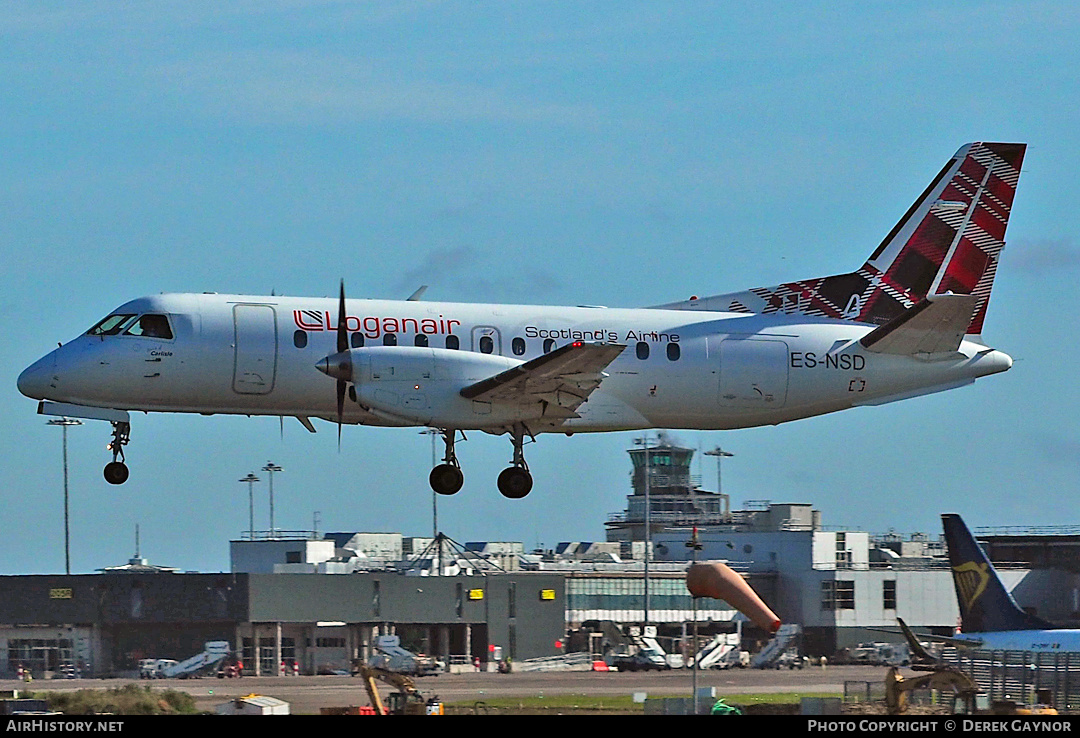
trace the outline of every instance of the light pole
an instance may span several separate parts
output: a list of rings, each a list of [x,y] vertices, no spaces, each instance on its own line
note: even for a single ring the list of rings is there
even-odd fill
[[[253,484],[261,480],[251,471],[247,476],[237,481],[248,484],[249,490],[249,540],[254,540],[254,516],[253,493]]]
[[[692,687],[693,701],[693,715],[699,714],[697,680],[699,668],[698,660],[699,644],[697,606],[697,598],[692,595],[693,631],[693,645],[690,650],[693,658]],[[699,540],[697,525],[692,528],[691,538],[685,543],[686,547],[691,549],[692,561],[691,567],[697,564],[697,552],[703,548]]]
[[[649,574],[651,531],[650,503],[651,467],[649,439],[647,435],[639,439],[635,439],[634,443],[642,446],[644,450],[645,468],[645,478],[644,495],[645,499],[644,524],[644,596],[643,633],[649,622],[650,599]]]
[[[433,469],[436,465],[436,444],[435,439],[436,435],[440,434],[439,430],[435,428],[429,428],[418,433],[422,435],[429,435],[431,439],[431,465]],[[437,536],[438,532],[437,527],[437,494],[433,489],[432,494],[433,526],[433,537]]]
[[[269,476],[270,527],[270,534],[273,539],[275,537],[274,508],[273,477],[275,472],[279,472],[284,471],[282,467],[275,465],[271,460],[261,470],[268,472]]]
[[[69,522],[69,482],[67,448],[67,430],[69,426],[78,426],[83,424],[81,420],[64,417],[47,421],[47,425],[54,426],[60,426],[62,430],[63,468],[64,500],[64,531],[65,553],[65,573],[70,576]]]
[[[433,488],[432,495],[433,533],[433,539],[438,547],[433,568],[438,567],[439,571],[434,572],[436,576],[441,575],[442,551],[442,544],[438,537],[439,535],[437,521],[437,501],[438,495]],[[431,439],[431,466],[433,470],[436,465],[436,442],[435,437],[442,432],[435,428],[428,428],[418,433],[422,435],[429,435]]]
[[[723,502],[722,493],[722,484],[721,469],[722,459],[728,457],[734,457],[733,453],[724,450],[718,446],[714,449],[710,451],[705,451],[704,455],[713,456],[717,458],[717,492]],[[725,514],[730,510],[725,509]]]

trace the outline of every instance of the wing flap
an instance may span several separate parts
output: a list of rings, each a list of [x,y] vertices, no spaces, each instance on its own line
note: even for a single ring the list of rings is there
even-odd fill
[[[466,387],[459,394],[466,399],[523,406],[541,403],[544,417],[565,418],[577,417],[576,410],[601,383],[607,375],[603,370],[625,349],[625,345],[575,342]]]

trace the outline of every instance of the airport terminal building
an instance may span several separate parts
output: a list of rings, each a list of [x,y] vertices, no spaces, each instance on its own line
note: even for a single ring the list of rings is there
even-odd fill
[[[827,656],[861,642],[893,640],[879,631],[895,627],[898,616],[915,628],[949,636],[958,623],[958,607],[941,537],[916,534],[907,539],[826,528],[810,504],[756,502],[732,511],[726,495],[702,490],[689,473],[692,450],[664,445],[631,451],[636,473],[625,511],[609,516],[607,541],[564,543],[551,550],[528,551],[518,542],[457,543],[447,538],[410,538],[398,533],[249,532],[230,544],[230,573],[180,573],[139,559],[89,575],[0,576],[0,676],[12,677],[20,666],[41,677],[76,671],[84,676],[133,675],[144,658],[186,659],[211,641],[229,641],[248,673],[275,674],[283,668],[304,673],[348,673],[356,659],[369,658],[377,635],[396,634],[410,650],[435,656],[447,664],[506,659],[519,662],[582,650],[597,659],[634,648],[646,625],[665,652],[689,656],[694,622],[703,636],[740,631],[746,650],[759,648],[769,638],[722,600],[692,600],[684,584],[689,561],[720,560],[741,573],[783,622],[800,625],[802,653]],[[1018,604],[1062,626],[1076,627],[1080,618],[1080,531],[1024,531],[1009,529],[980,536]],[[688,546],[695,531],[700,550]]]
[[[716,600],[692,601],[684,586],[687,531],[672,529],[655,533],[646,595],[642,544],[619,542],[561,544],[556,550],[526,553],[518,543],[477,543],[450,554],[434,569],[431,556],[418,559],[398,550],[431,541],[384,533],[233,541],[233,573],[183,573],[147,566],[119,567],[88,575],[0,576],[0,676],[12,677],[20,666],[43,678],[74,670],[84,676],[135,675],[140,658],[185,658],[200,652],[207,641],[227,640],[241,656],[246,673],[275,674],[282,668],[306,674],[348,672],[355,659],[369,658],[376,635],[396,633],[410,650],[434,655],[448,664],[507,658],[517,662],[581,650],[599,658],[633,646],[632,632],[650,624],[665,652],[688,654],[687,636],[696,620],[702,636],[741,629],[745,649],[754,650],[768,639],[727,604]],[[895,627],[897,615],[916,628],[948,635],[956,625],[958,613],[949,570],[940,554],[940,540],[879,540],[861,532],[820,530],[808,505],[775,505],[752,513],[743,530],[700,530],[700,560],[723,559],[742,574],[783,621],[801,625],[803,653],[825,656],[860,642],[890,640],[875,629]],[[1074,624],[1078,573],[1062,569],[1000,568],[1000,573],[1020,604],[1062,625]],[[1008,543],[1014,557],[1020,544],[1015,534]],[[796,524],[802,514],[811,515],[806,526]],[[1044,545],[1036,535],[1032,547]]]
[[[342,576],[291,574],[117,574],[0,577],[0,655],[0,674],[11,678],[20,665],[43,677],[74,668],[84,676],[134,674],[142,658],[184,658],[199,653],[207,641],[224,640],[236,645],[248,673],[275,674],[283,663],[290,671],[294,662],[301,673],[349,672],[353,658],[368,658],[375,634],[395,632],[429,654],[488,659],[491,647],[499,645],[505,654],[520,659],[551,655],[565,633],[563,577],[557,575],[418,577],[391,573]]]

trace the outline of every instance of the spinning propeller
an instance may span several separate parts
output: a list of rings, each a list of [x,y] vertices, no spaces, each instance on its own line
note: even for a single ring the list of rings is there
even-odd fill
[[[344,402],[348,384],[352,377],[352,365],[351,358],[348,353],[349,348],[344,281],[341,280],[339,299],[336,344],[336,353],[323,359],[318,363],[317,368],[324,373],[336,379],[336,414],[338,429],[338,446],[340,451],[341,435],[341,430],[343,422]]]
[[[348,341],[346,306],[344,283],[343,278],[340,283],[339,303],[336,347],[339,357],[348,350]],[[336,402],[338,433],[338,446],[340,450],[344,403],[347,386],[347,381],[339,376],[336,383]],[[340,364],[344,370],[344,364],[347,359],[342,359]]]

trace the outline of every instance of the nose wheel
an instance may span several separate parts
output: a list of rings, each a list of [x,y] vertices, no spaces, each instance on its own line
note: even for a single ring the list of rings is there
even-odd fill
[[[124,461],[123,446],[129,442],[130,432],[130,424],[125,422],[113,422],[113,435],[112,440],[107,447],[113,454],[113,461],[106,465],[103,472],[104,477],[107,482],[114,485],[124,484],[129,476],[129,471]]]
[[[429,483],[434,492],[443,495],[452,495],[457,493],[463,485],[463,475],[455,453],[456,430],[443,428],[442,433],[446,449],[443,463],[433,468],[429,476]]]
[[[510,431],[511,439],[514,449],[514,454],[512,465],[501,472],[498,478],[498,489],[503,496],[512,499],[519,499],[528,495],[533,485],[533,480],[523,454],[524,441],[527,430],[523,424],[517,424]]]

